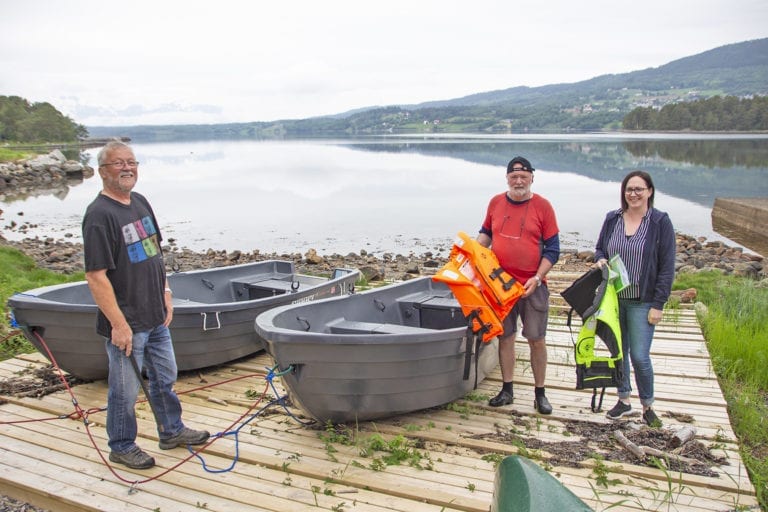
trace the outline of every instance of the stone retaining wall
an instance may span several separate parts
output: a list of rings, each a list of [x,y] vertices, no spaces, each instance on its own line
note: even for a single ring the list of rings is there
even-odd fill
[[[756,251],[764,255],[768,253],[768,198],[716,198],[712,212],[712,223],[715,230],[730,238],[746,245]]]

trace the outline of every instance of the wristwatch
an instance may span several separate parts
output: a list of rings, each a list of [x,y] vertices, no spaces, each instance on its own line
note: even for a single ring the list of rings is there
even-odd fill
[[[537,273],[536,275],[532,276],[536,279],[537,283],[537,287],[541,285],[541,279]]]

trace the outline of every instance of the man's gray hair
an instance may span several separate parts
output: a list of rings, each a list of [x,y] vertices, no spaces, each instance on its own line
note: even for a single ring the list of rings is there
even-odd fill
[[[132,150],[132,148],[127,144],[118,139],[108,141],[103,148],[99,152],[97,156],[97,161],[99,166],[105,165],[107,156],[114,150],[120,148],[126,148]]]

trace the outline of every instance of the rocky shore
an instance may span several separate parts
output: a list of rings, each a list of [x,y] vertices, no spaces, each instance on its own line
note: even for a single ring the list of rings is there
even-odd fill
[[[70,181],[80,181],[94,176],[94,169],[75,160],[68,160],[62,152],[57,149],[45,155],[41,155],[31,159],[0,163],[0,197],[7,198],[38,194],[42,191],[61,189],[65,190]]]
[[[330,274],[334,268],[359,268],[368,281],[403,280],[423,275],[432,275],[446,263],[447,259],[428,252],[421,255],[405,255],[388,253],[381,257],[372,256],[362,249],[359,253],[320,255],[313,248],[304,254],[282,254],[253,251],[227,251],[210,249],[204,252],[195,252],[185,248],[178,248],[174,239],[164,246],[168,271],[185,271],[276,259],[293,261],[299,271],[312,274]],[[742,276],[761,281],[766,281],[768,271],[763,256],[746,252],[740,247],[732,247],[720,242],[677,234],[676,269],[678,273],[688,273],[712,270],[729,275]],[[82,244],[65,240],[29,238],[18,241],[5,240],[0,233],[0,245],[15,247],[32,258],[40,267],[63,273],[71,273],[83,270]],[[594,259],[594,252],[565,250],[554,270],[580,272],[586,271]]]

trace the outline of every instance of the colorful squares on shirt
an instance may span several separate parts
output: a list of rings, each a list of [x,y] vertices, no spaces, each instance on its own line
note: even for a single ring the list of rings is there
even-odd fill
[[[150,216],[147,216],[134,222],[123,226],[122,229],[124,240],[127,248],[129,259],[132,263],[137,263],[158,255],[160,251],[156,228]]]

